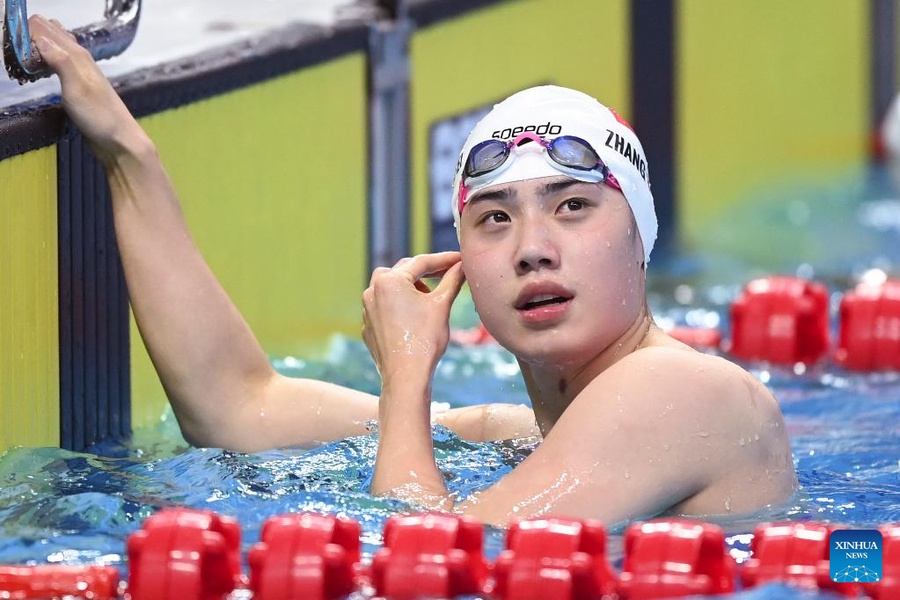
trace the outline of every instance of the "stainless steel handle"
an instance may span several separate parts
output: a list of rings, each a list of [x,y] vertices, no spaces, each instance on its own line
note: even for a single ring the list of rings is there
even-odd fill
[[[140,16],[141,0],[106,0],[104,20],[72,30],[79,44],[88,50],[96,61],[121,54],[132,42],[136,33]],[[5,11],[3,23],[3,50],[5,66],[10,78],[21,82],[34,81],[50,74],[32,43],[28,25],[28,13],[26,0],[5,0]]]

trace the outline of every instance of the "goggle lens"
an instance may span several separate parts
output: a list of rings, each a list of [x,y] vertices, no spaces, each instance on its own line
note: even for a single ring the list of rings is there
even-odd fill
[[[488,140],[477,145],[470,152],[464,172],[466,177],[476,177],[483,175],[499,168],[508,158],[511,145],[497,140]]]
[[[581,170],[592,170],[598,167],[598,164],[602,164],[599,157],[593,149],[585,141],[569,136],[555,138],[550,144],[547,149],[552,159],[564,166]]]

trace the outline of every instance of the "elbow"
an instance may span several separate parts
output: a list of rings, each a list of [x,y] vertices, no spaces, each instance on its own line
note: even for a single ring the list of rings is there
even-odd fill
[[[186,442],[193,447],[202,448],[206,448],[221,447],[215,442],[215,437],[200,424],[187,419],[177,418],[181,435]]]
[[[184,419],[178,419],[181,434],[184,440],[190,445],[197,448],[217,448],[234,452],[251,453],[266,449],[240,435],[242,428],[219,422],[215,423],[199,423]]]

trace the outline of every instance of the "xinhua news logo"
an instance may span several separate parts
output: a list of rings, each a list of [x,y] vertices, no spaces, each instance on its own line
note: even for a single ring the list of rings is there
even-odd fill
[[[876,530],[834,530],[830,536],[830,577],[835,582],[879,582],[882,575],[882,533]]]

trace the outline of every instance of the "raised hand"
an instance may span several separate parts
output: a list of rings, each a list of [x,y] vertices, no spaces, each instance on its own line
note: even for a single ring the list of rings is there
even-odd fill
[[[379,268],[374,271],[368,289],[363,293],[364,341],[372,354],[383,380],[412,369],[426,368],[429,376],[446,349],[449,339],[449,318],[450,308],[462,285],[464,277],[458,251],[423,255],[401,260],[392,268]],[[441,277],[439,284],[432,290],[424,283],[423,278]]]
[[[60,22],[37,15],[29,18],[29,28],[43,60],[60,78],[62,89],[62,106],[79,129],[88,139],[92,149],[99,159],[107,164],[123,150],[131,136],[144,134],[110,83],[98,67],[89,52],[78,44],[73,36]]]

